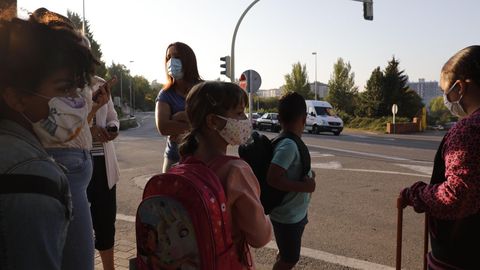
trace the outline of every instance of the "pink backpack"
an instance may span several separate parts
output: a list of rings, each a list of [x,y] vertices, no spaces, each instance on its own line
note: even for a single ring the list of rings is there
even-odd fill
[[[180,164],[170,169],[167,173],[154,176],[149,180],[144,190],[143,199],[138,208],[136,219],[136,229],[137,249],[136,268],[140,270],[147,269],[178,269],[187,270],[191,269],[214,270],[231,269],[229,270],[244,269],[238,258],[237,252],[232,240],[230,218],[226,206],[226,197],[220,181],[215,173],[202,162],[192,157],[188,157]],[[212,163],[218,168],[230,160],[237,158],[225,156]]]

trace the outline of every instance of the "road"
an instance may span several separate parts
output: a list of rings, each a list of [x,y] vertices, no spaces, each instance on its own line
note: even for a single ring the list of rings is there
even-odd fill
[[[383,135],[347,130],[338,137],[326,133],[320,135],[304,134],[303,138],[309,148],[312,159],[312,166],[317,176],[317,190],[313,195],[309,213],[309,223],[304,234],[302,246],[306,248],[298,269],[388,269],[395,265],[396,221],[397,216],[396,199],[401,189],[417,181],[429,181],[434,155],[444,132],[434,132],[423,135]],[[153,113],[137,114],[141,127],[122,132],[115,142],[121,170],[121,180],[117,186],[119,219],[118,232],[127,234],[129,238],[134,239],[134,225],[131,221],[141,200],[142,188],[151,175],[161,172],[165,139],[156,132]],[[415,213],[411,208],[406,208],[404,218],[403,266],[408,269],[420,269],[422,264],[423,232],[423,216]],[[256,250],[256,261],[268,265],[274,261],[275,251],[269,248]],[[231,147],[228,152],[235,155],[236,149]],[[270,138],[276,134],[265,132]]]

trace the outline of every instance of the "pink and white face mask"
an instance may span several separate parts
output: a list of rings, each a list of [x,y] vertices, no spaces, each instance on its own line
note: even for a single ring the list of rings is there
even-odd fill
[[[228,118],[218,115],[216,116],[227,121],[223,129],[218,131],[219,135],[230,145],[240,145],[246,143],[250,136],[252,132],[252,127],[251,122],[248,118],[246,119],[238,119]]]

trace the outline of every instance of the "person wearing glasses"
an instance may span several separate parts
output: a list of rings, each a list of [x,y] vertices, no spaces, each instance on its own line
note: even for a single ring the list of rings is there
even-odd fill
[[[480,269],[479,249],[480,237],[480,93],[480,45],[474,45],[463,49],[452,56],[442,68],[440,84],[443,93],[445,106],[460,119],[447,133],[444,137],[435,156],[433,172],[430,183],[418,182],[403,190],[400,194],[403,202],[403,206],[412,206],[417,213],[426,213],[428,218],[428,225],[431,242],[431,251],[427,256],[429,269]]]

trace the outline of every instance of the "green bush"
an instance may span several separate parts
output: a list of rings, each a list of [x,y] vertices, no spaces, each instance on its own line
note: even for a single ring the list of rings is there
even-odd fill
[[[367,130],[385,132],[387,123],[392,121],[392,117],[369,118],[365,117],[356,117],[352,119],[347,123],[344,119],[345,127],[365,130]],[[412,121],[408,118],[398,117],[396,119],[396,123],[407,123]]]

